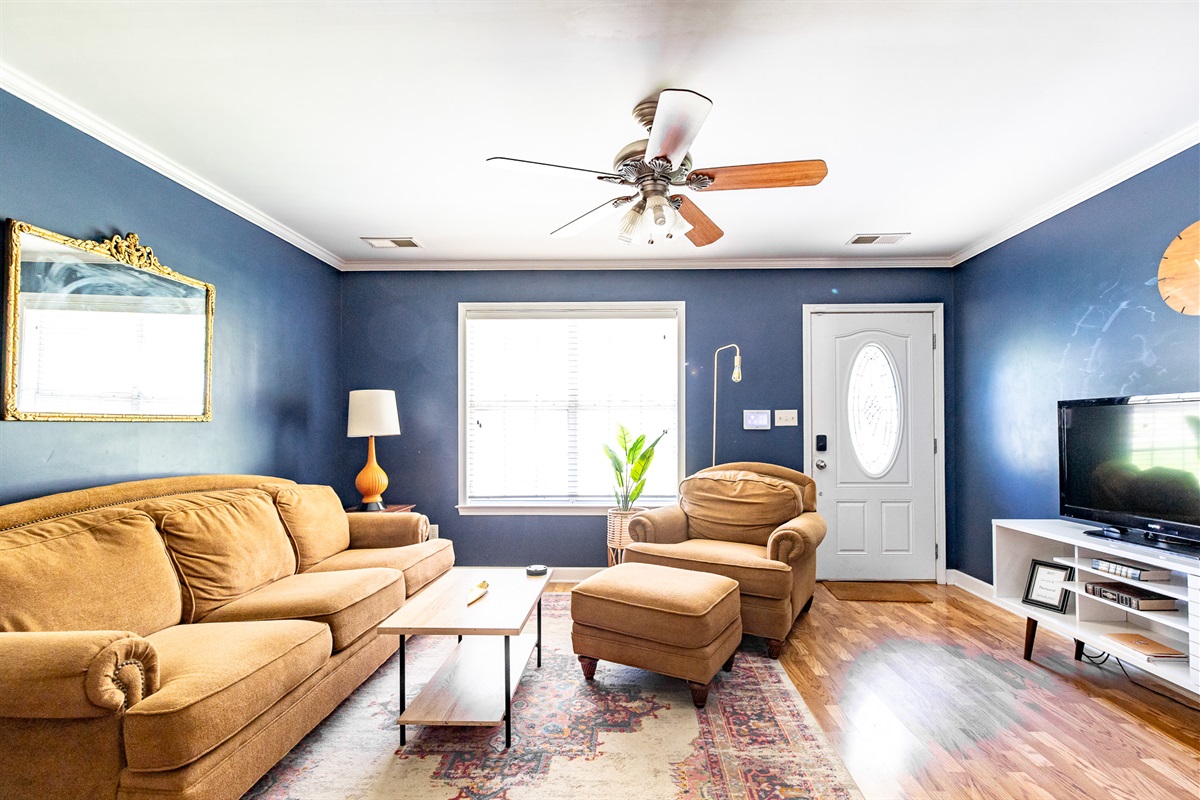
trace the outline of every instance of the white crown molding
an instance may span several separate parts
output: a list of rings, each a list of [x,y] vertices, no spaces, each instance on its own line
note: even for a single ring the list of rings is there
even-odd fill
[[[27,102],[209,200],[320,260],[338,269],[342,269],[342,261],[334,254],[271,217],[212,184],[152,148],[122,132],[110,124],[0,61],[0,88]]]
[[[1200,142],[1200,123],[1193,123],[1177,134],[1158,144],[1147,149],[1043,207],[1027,215],[1016,222],[978,241],[955,254],[949,261],[955,266],[1055,216],[1178,154]]]
[[[417,271],[560,270],[574,271],[597,270],[681,270],[871,268],[949,268],[953,265],[948,257],[895,257],[891,258],[818,258],[746,259],[594,260],[488,260],[404,261],[345,261],[340,268],[344,271]]]

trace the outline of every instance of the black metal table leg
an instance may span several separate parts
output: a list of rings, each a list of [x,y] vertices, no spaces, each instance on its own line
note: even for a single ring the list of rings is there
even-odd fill
[[[505,714],[504,712],[505,726],[505,749],[511,746],[511,705],[510,682],[510,636],[504,635],[504,657],[505,661],[504,680]]]
[[[539,595],[537,606],[537,639],[536,643],[537,655],[536,667],[540,668],[542,664],[542,600]]]
[[[400,639],[398,652],[399,662],[399,716],[403,716],[406,706],[405,641],[406,638],[404,634],[400,634]],[[402,747],[406,744],[406,728],[403,722],[399,720],[400,736],[400,743]]]

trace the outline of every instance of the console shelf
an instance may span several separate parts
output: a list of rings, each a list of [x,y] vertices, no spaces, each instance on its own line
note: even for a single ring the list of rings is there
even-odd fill
[[[1200,560],[1085,535],[1088,526],[1053,518],[1022,520],[993,520],[994,602],[1027,619],[1026,658],[1030,657],[1038,624],[1076,641],[1076,659],[1080,658],[1083,645],[1106,652],[1200,698]],[[1071,593],[1065,614],[1022,603],[1032,559],[1072,566],[1076,571],[1075,580],[1063,585]],[[1085,583],[1101,581],[1128,584],[1176,599],[1176,610],[1148,611],[1135,610],[1086,593]],[[1138,633],[1189,655],[1186,661],[1156,661],[1105,636],[1112,633]],[[1168,581],[1137,581],[1091,568],[1093,557],[1147,568],[1171,570]]]

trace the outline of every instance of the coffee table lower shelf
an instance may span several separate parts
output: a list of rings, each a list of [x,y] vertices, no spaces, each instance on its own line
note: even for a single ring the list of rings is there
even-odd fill
[[[502,687],[503,680],[498,667],[504,664],[503,636],[486,635],[464,636],[434,675],[411,702],[398,720],[400,725],[432,725],[493,726],[505,721],[506,702],[515,691],[525,667],[537,643],[537,636],[531,633],[510,638],[511,667],[508,687]]]

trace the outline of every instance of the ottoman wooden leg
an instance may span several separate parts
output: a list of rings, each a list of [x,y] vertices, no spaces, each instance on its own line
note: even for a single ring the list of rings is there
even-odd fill
[[[727,661],[723,664],[721,669],[726,672],[731,672],[733,668],[734,660],[737,652],[731,654]]]
[[[706,704],[709,691],[709,684],[701,684],[689,681],[687,682],[691,691],[693,702],[696,708],[704,708]]]
[[[592,680],[596,670],[598,659],[586,656],[580,655],[578,659],[580,663],[586,680]]]
[[[784,645],[784,641],[767,638],[766,640],[768,656],[773,659],[778,659],[780,656]]]

